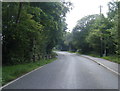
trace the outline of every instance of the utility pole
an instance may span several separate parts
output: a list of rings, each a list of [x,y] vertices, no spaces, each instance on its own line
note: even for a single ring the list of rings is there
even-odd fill
[[[102,58],[103,54],[103,45],[102,41],[103,43],[102,32],[101,30],[101,34],[100,43],[101,41],[100,46],[100,55]],[[100,5],[99,9],[100,7],[100,18],[101,20],[102,12],[102,6]]]
[[[101,56],[106,56],[106,48],[105,37],[103,41],[103,37],[101,35]],[[100,18],[102,18],[102,7],[104,7],[100,5]],[[102,34],[103,34],[102,30],[101,33]]]
[[[100,16],[102,13],[102,7],[104,7],[100,5],[99,7],[100,9]]]

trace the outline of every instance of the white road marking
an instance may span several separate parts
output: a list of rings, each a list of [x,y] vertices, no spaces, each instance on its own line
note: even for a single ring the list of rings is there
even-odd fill
[[[33,72],[43,67],[43,66],[40,67],[35,69],[23,75],[12,81],[1,87],[0,86],[0,90],[5,87],[7,86],[20,79],[27,75],[28,75]]]

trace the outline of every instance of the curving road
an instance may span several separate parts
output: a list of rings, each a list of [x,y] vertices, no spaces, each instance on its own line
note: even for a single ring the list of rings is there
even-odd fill
[[[80,56],[74,53],[62,52],[57,52],[58,56],[58,60],[55,61],[51,63],[46,65],[39,69],[23,77],[16,81],[5,87],[3,88],[6,89],[118,89],[118,75],[115,74],[92,61],[83,57]]]

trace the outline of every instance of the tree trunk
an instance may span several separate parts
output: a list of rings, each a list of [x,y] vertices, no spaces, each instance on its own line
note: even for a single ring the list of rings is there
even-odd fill
[[[20,16],[22,7],[22,1],[21,3],[20,1],[19,6],[18,12],[16,20],[16,24],[19,23]]]

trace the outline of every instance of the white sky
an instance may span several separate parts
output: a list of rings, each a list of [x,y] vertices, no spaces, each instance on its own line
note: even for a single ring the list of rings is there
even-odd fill
[[[66,23],[69,25],[67,26],[68,28],[67,32],[68,31],[70,30],[71,32],[72,30],[75,26],[78,20],[85,16],[93,14],[99,14],[100,10],[99,6],[102,5],[102,13],[105,15],[108,10],[108,6],[107,5],[109,1],[113,1],[111,0],[68,0],[73,3],[73,7],[74,7],[68,14],[67,12],[66,19]]]

